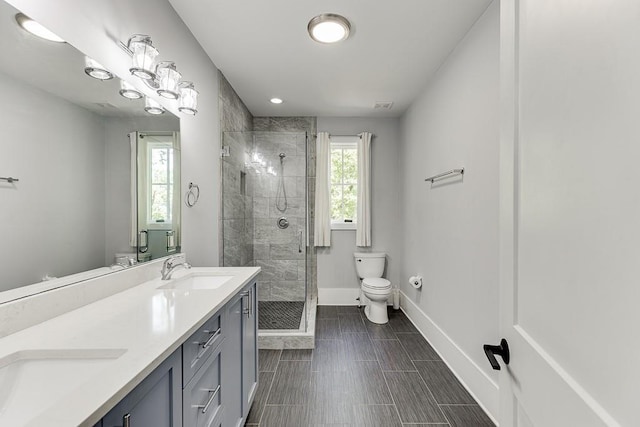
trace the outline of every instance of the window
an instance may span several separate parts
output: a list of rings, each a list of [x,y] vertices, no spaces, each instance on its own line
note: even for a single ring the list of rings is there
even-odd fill
[[[174,182],[173,170],[174,168],[173,144],[170,142],[149,142],[147,146],[148,148],[149,170],[149,188],[147,206],[147,218],[148,224],[171,224],[173,219],[172,210],[173,204]]]
[[[358,176],[357,161],[357,140],[334,142],[332,137],[331,148],[331,163],[330,167],[331,181],[331,221],[333,229],[355,229],[357,209],[357,180]]]

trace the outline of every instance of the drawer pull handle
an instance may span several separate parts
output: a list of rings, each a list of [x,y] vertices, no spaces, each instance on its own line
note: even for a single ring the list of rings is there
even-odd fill
[[[221,332],[221,328],[219,327],[214,333],[207,331],[205,332],[212,333],[211,337],[205,342],[203,343],[199,343],[197,344],[202,345],[202,348],[205,349],[211,346],[214,340],[219,336]]]
[[[130,427],[130,420],[131,416],[128,412],[127,414],[123,416],[123,427]]]
[[[208,391],[210,393],[210,397],[205,405],[194,405],[191,407],[196,408],[202,408],[202,413],[205,414],[208,410],[211,404],[215,398],[218,394],[221,388],[221,385],[218,385],[215,390],[208,389],[204,389],[204,391]]]

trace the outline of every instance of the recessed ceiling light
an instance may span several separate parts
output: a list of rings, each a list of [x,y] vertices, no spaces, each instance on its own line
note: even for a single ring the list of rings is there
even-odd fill
[[[319,15],[310,20],[308,27],[309,34],[313,40],[322,43],[335,43],[347,39],[351,28],[350,23],[344,16],[328,13]]]
[[[64,40],[32,19],[21,13],[17,13],[15,17],[16,21],[23,29],[32,34],[38,37],[49,41],[61,43],[65,43],[65,40]]]
[[[279,98],[271,98],[270,101],[271,103],[276,104],[282,104],[283,102],[283,100]]]

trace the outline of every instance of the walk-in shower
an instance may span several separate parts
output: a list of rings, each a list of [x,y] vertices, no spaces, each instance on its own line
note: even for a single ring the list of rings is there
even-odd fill
[[[259,307],[259,330],[264,331],[277,331],[307,332],[307,261],[310,251],[308,245],[308,210],[307,139],[305,132],[224,132],[223,145],[228,146],[230,155],[222,158],[222,198],[223,266],[259,266],[262,270],[257,279]]]

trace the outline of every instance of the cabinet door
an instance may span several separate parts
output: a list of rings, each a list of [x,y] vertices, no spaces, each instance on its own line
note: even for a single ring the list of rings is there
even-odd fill
[[[182,422],[181,351],[179,349],[168,358],[104,417],[102,421],[104,427],[180,427]]]
[[[254,283],[244,290],[248,292],[248,296],[242,300],[246,302],[246,307],[243,307],[243,337],[242,360],[242,378],[243,388],[242,392],[243,402],[243,418],[246,420],[257,389],[258,376],[257,353],[257,299],[256,284]]]
[[[243,306],[245,298],[242,292],[237,295],[227,304],[225,314],[225,320],[223,324],[225,340],[222,346],[221,360],[222,370],[222,403],[224,407],[225,419],[224,425],[230,427],[237,427],[241,422],[243,417],[242,374],[242,353],[243,333],[242,329],[243,321]]]

